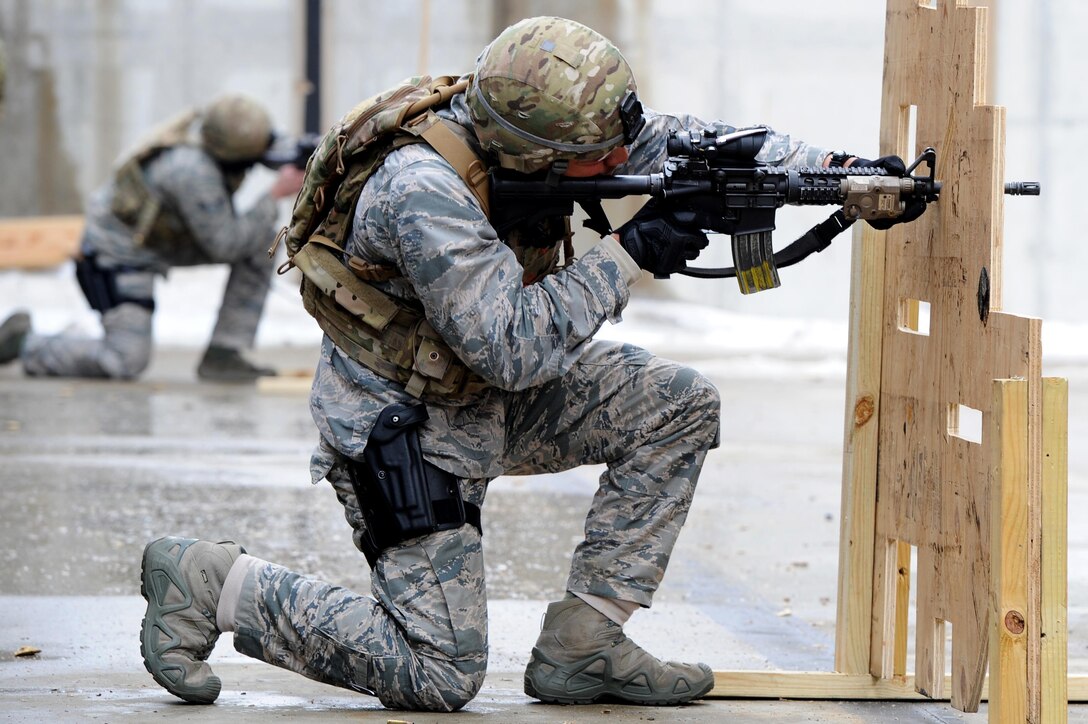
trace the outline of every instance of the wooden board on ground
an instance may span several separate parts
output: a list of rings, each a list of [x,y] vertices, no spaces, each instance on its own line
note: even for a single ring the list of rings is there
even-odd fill
[[[41,269],[56,266],[70,260],[77,252],[84,223],[83,217],[76,215],[24,217],[0,219],[0,269],[12,268]]]
[[[715,686],[707,696],[715,698],[824,700],[895,700],[922,701],[931,698],[916,692],[914,676],[898,676],[887,679],[876,678],[866,674],[857,675],[817,671],[737,671],[715,670]],[[1070,676],[1068,680],[1068,702],[1088,702],[1088,676]],[[988,682],[983,681],[982,700],[988,700]],[[951,691],[951,677],[946,675],[944,691]]]
[[[301,371],[286,372],[275,376],[262,377],[257,380],[257,391],[262,394],[309,395],[313,381],[313,371]]]

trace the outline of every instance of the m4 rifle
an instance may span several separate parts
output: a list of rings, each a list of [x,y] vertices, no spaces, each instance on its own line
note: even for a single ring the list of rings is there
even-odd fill
[[[515,225],[550,216],[571,215],[576,202],[588,215],[585,225],[603,236],[613,232],[601,200],[644,194],[656,199],[655,205],[663,211],[686,212],[705,231],[730,235],[734,266],[714,269],[683,267],[677,273],[704,278],[736,277],[744,294],[780,287],[778,268],[795,264],[812,253],[824,250],[835,236],[857,220],[892,220],[918,205],[938,200],[942,182],[935,180],[936,151],[927,147],[900,177],[881,167],[822,168],[769,166],[755,161],[769,130],[765,126],[738,130],[717,123],[700,131],[672,131],[667,141],[668,157],[661,172],[644,175],[625,175],[572,178],[554,174],[534,178],[493,169],[490,180],[492,222],[500,236]],[[771,246],[776,211],[784,205],[824,205],[841,207],[828,218],[776,254]],[[924,162],[929,172],[924,175],[915,173]]]

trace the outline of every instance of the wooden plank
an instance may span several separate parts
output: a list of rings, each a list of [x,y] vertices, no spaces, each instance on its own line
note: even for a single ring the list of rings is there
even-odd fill
[[[715,671],[715,686],[707,696],[713,698],[832,700],[904,700],[925,701],[930,699],[917,692],[913,677],[878,678],[865,674],[856,675],[831,672],[732,671]]]
[[[1028,613],[1029,543],[1029,522],[1028,383],[1023,380],[995,380],[991,422],[987,432],[993,435],[998,451],[991,463],[993,479],[991,573],[994,622],[990,647],[990,717],[992,721],[1005,722],[1038,721],[1029,715],[1028,640],[1033,632]]]
[[[873,553],[876,500],[876,483],[880,377],[884,258],[884,245],[880,234],[866,225],[854,226],[852,251],[850,309],[844,437],[835,651],[835,670],[842,673],[863,674],[869,671],[870,633],[873,604]]]
[[[1068,381],[1061,378],[1043,378],[1042,460],[1041,621],[1040,721],[1046,724],[1063,724],[1068,720],[1069,680],[1067,675],[1068,659],[1067,601],[1068,597],[1067,571],[1068,521]]]
[[[313,372],[297,372],[257,378],[256,388],[259,394],[309,395],[313,382]]]
[[[27,217],[0,219],[0,268],[18,268],[35,269],[53,267],[71,259],[77,252],[84,223],[83,216],[70,215],[66,216]]]
[[[830,700],[896,700],[925,701],[931,698],[917,693],[915,680],[910,676],[881,679],[864,674],[858,675],[826,672],[742,671],[715,670],[715,687],[707,694],[708,698]],[[1088,675],[1076,675],[1067,678],[1068,701],[1072,703],[1088,702]],[[988,693],[988,678],[981,689],[981,698],[986,701]],[[944,688],[951,691],[951,676],[945,676]]]

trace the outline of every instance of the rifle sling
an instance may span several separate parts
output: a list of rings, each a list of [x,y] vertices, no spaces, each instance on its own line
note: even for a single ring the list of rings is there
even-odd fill
[[[775,267],[780,268],[796,264],[814,253],[821,252],[828,247],[836,236],[851,226],[855,220],[847,218],[840,208],[825,220],[814,226],[792,243],[773,255]],[[679,274],[696,278],[729,278],[738,276],[735,267],[721,267],[717,268],[686,268],[678,271]]]

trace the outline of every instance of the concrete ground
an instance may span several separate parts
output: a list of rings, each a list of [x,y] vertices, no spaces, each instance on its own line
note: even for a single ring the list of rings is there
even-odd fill
[[[354,547],[331,488],[309,485],[308,455],[316,436],[304,395],[196,382],[194,350],[162,349],[144,379],[134,383],[25,379],[14,365],[0,370],[0,721],[192,720],[206,722],[281,719],[374,721],[635,722],[983,722],[986,710],[966,716],[939,702],[827,702],[707,700],[681,708],[642,708],[607,704],[573,707],[544,706],[522,694],[521,675],[546,602],[561,595],[567,567],[599,470],[525,479],[499,478],[489,492],[484,521],[491,622],[491,670],[480,696],[458,714],[441,716],[386,711],[372,698],[325,686],[237,654],[224,636],[210,660],[225,686],[215,706],[186,706],[157,686],[142,666],[137,637],[145,603],[139,595],[139,557],[146,540],[168,533],[239,540],[255,555],[361,590],[368,590],[368,567]],[[832,670],[842,441],[843,383],[840,375],[753,377],[712,374],[723,396],[723,446],[709,456],[695,504],[654,608],[635,614],[626,631],[645,647],[661,657],[705,661],[715,669]],[[1088,506],[1088,471],[1074,444],[1088,433],[1088,370],[1071,370],[1070,669],[1087,673],[1088,534],[1077,525]],[[287,370],[312,370],[315,349],[261,349],[259,358]],[[1069,720],[1088,723],[1088,707],[1073,706]],[[13,655],[24,645],[41,650],[30,658]]]

